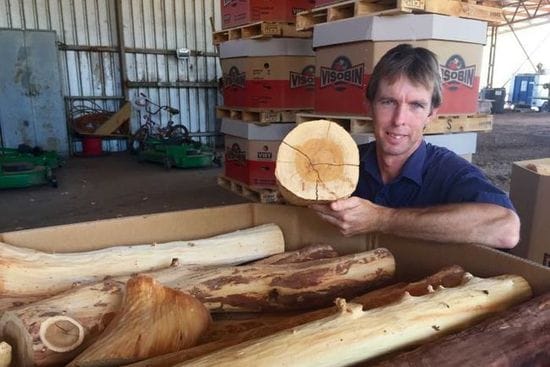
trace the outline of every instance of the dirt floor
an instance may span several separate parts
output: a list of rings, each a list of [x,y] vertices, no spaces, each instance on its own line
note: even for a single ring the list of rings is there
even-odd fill
[[[135,157],[125,153],[118,153],[95,158],[72,158],[57,172],[59,187],[55,189],[48,186],[13,190],[0,191],[0,232],[92,220],[150,213],[242,203],[248,201],[218,186],[215,179],[223,171],[218,168],[185,170],[175,169],[168,171],[159,165],[137,163]],[[512,161],[550,157],[550,113],[511,113],[495,116],[493,132],[478,134],[477,152],[472,160],[485,171],[491,180],[505,191],[509,190]]]
[[[496,115],[492,132],[478,134],[477,147],[477,152],[473,157],[473,163],[482,168],[492,182],[508,193],[510,188],[511,168],[514,161],[542,158],[550,157],[550,113],[542,113],[516,112]]]

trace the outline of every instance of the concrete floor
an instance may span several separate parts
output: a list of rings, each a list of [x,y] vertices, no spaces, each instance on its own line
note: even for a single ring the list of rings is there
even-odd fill
[[[4,190],[0,191],[0,232],[124,216],[242,203],[247,200],[217,185],[216,177],[222,173],[221,168],[193,169],[177,169],[167,170],[161,165],[147,163],[141,164],[136,162],[136,157],[126,153],[116,153],[98,157],[70,157],[65,165],[57,170],[58,188],[47,186]]]

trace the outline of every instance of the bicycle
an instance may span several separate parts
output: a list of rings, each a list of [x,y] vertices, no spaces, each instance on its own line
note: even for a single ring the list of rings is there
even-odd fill
[[[178,115],[180,111],[177,109],[167,105],[161,105],[157,104],[151,100],[144,94],[140,92],[140,97],[134,100],[134,105],[143,110],[142,119],[140,126],[136,132],[130,136],[129,141],[130,152],[136,154],[144,149],[148,140],[160,141],[171,144],[181,144],[190,141],[189,132],[187,128],[182,124],[176,124],[173,120],[173,116]],[[169,119],[165,127],[152,120],[152,116],[159,114],[162,111],[166,111],[169,115]]]

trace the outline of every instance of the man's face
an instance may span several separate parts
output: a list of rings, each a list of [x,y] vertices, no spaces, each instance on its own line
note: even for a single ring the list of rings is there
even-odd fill
[[[432,91],[419,84],[413,84],[407,77],[401,76],[391,84],[385,79],[381,79],[375,98],[371,103],[371,111],[373,116],[375,133],[377,144],[377,151],[381,158],[388,158],[393,157],[407,159],[416,149],[422,141],[423,130],[431,114],[431,103]]]

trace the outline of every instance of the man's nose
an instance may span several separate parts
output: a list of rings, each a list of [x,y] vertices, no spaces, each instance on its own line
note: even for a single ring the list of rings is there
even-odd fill
[[[394,109],[393,124],[398,125],[403,125],[406,123],[408,112],[406,104],[398,103]]]

